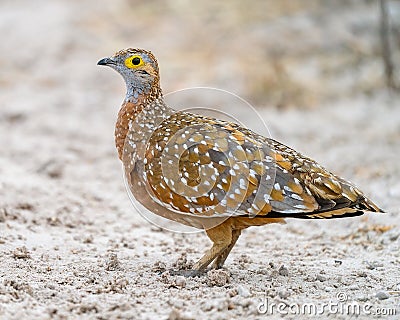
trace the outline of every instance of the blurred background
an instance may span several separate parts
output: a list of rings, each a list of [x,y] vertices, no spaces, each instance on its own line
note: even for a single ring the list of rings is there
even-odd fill
[[[12,1],[2,0],[1,5],[1,88],[17,90],[29,95],[29,89],[39,91],[49,88],[76,91],[75,85],[88,90],[96,79],[108,80],[108,89],[117,90],[121,87],[115,78],[94,69],[98,58],[125,47],[140,47],[152,50],[159,59],[164,92],[195,85],[206,85],[225,89],[241,95],[259,106],[296,107],[314,107],[330,100],[377,93],[388,85],[393,88],[399,87],[400,33],[400,1],[383,0],[341,0],[330,2],[315,0],[252,1],[248,4],[241,1],[209,1],[198,3],[187,1],[137,1],[133,0],[101,1]]]

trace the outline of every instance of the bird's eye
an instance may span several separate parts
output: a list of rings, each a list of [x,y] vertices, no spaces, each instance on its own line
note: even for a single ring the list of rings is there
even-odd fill
[[[129,68],[134,69],[132,68],[136,68],[144,64],[144,63],[143,59],[139,56],[135,55],[137,56],[132,56],[127,58],[125,61],[125,65]]]
[[[132,64],[134,65],[138,65],[140,63],[141,59],[138,57],[134,57],[132,60]]]

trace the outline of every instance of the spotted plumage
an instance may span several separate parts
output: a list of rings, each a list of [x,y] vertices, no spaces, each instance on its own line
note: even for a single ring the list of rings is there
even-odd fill
[[[122,75],[127,85],[127,93],[118,116],[115,133],[116,147],[124,166],[130,190],[138,201],[154,213],[190,226],[204,229],[215,245],[196,263],[194,270],[203,270],[214,260],[214,267],[221,267],[240,234],[241,230],[249,226],[284,222],[283,218],[332,218],[356,216],[368,211],[378,212],[382,211],[353,184],[329,172],[315,161],[276,141],[262,136],[237,124],[187,112],[177,111],[165,104],[159,82],[158,62],[150,51],[138,49],[127,49],[118,52],[111,57],[100,60],[98,64],[110,66]]]

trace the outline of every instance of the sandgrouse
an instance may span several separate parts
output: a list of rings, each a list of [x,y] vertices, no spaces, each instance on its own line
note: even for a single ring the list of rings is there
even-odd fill
[[[187,225],[205,230],[213,245],[193,267],[193,272],[203,272],[212,261],[215,268],[221,268],[244,228],[272,223],[284,223],[284,218],[338,218],[362,215],[365,211],[382,212],[380,208],[371,201],[353,184],[329,172],[315,161],[272,139],[267,138],[237,124],[191,113],[176,110],[165,104],[160,84],[158,62],[150,51],[130,48],[116,52],[113,56],[99,60],[98,65],[108,66],[120,73],[126,82],[127,92],[118,115],[115,131],[115,141],[119,157],[123,164],[129,187],[136,200],[149,210],[161,216]]]

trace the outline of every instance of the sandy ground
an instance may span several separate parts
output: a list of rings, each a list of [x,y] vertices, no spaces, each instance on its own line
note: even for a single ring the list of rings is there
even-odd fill
[[[349,70],[337,81],[341,83],[329,92],[319,91],[310,99],[308,89],[322,76],[315,72],[303,84],[306,95],[274,96],[265,104],[255,103],[273,137],[318,160],[320,163],[354,182],[388,212],[343,220],[303,221],[290,219],[286,225],[255,227],[245,231],[221,271],[211,271],[199,278],[186,278],[169,274],[170,269],[186,269],[211,245],[204,233],[187,234],[168,232],[146,222],[132,205],[123,186],[122,170],[114,148],[113,131],[117,108],[124,94],[122,82],[115,74],[94,65],[99,58],[132,44],[152,49],[159,58],[165,92],[193,85],[218,86],[250,98],[255,91],[239,83],[246,83],[246,79],[229,82],[223,69],[233,64],[211,59],[209,54],[184,52],[186,30],[179,23],[189,23],[190,15],[174,24],[167,23],[174,15],[164,17],[162,8],[154,6],[155,17],[163,17],[159,28],[148,18],[149,31],[145,27],[143,14],[150,9],[140,4],[137,20],[130,19],[136,14],[123,10],[136,3],[132,1],[88,2],[39,1],[34,5],[24,1],[3,1],[0,6],[1,45],[0,74],[0,319],[263,319],[284,317],[288,319],[307,319],[307,315],[291,315],[289,312],[308,303],[320,309],[331,301],[346,309],[351,303],[361,308],[359,319],[369,318],[397,319],[400,314],[400,97],[388,94],[376,84],[377,90],[370,93],[379,78],[365,84],[360,78],[348,79]],[[332,99],[343,84],[357,83],[357,79],[367,86],[339,98]],[[207,74],[199,64],[206,56],[219,65],[217,74]],[[321,318],[346,319],[350,317],[346,310],[325,311]],[[171,51],[168,37],[154,37],[156,30],[175,34],[176,47]],[[282,109],[282,105],[313,101],[313,108]],[[375,74],[377,62],[357,65],[358,71]],[[297,6],[293,6],[294,18],[303,31],[308,27],[302,14],[295,15]],[[212,18],[207,30],[197,31],[198,36],[214,32]],[[290,34],[283,18],[277,26]],[[182,72],[181,65],[199,73]],[[261,30],[256,28],[249,38],[256,37]],[[299,92],[296,86],[287,88],[289,92]],[[370,43],[360,35],[359,43]],[[262,101],[262,95],[250,101]],[[236,36],[247,40],[244,33]],[[179,13],[180,8],[168,8]],[[272,304],[281,306],[280,312]],[[266,304],[270,309],[263,313]]]

